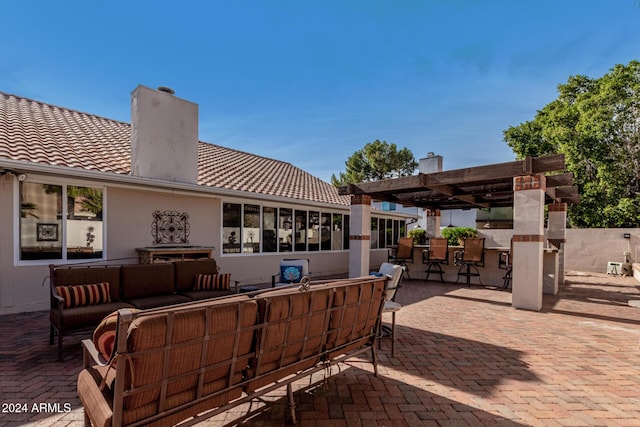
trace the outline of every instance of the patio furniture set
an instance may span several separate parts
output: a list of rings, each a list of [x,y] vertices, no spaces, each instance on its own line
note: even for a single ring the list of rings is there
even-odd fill
[[[395,350],[395,313],[402,307],[393,301],[405,268],[385,262],[377,273],[359,278],[312,282],[307,275],[293,280],[285,276],[293,260],[283,260],[280,277],[296,284],[237,294],[238,284],[231,290],[229,275],[219,274],[215,259],[154,264],[91,266],[50,266],[51,290],[51,344],[58,333],[58,358],[62,361],[62,336],[68,332],[94,329],[93,338],[83,340],[83,369],[78,377],[77,391],[84,408],[86,425],[102,426],[147,425],[168,426],[188,419],[192,421],[210,417],[281,387],[287,386],[289,422],[297,422],[291,382],[370,350],[375,376],[377,372],[376,340],[382,337],[382,312],[392,313],[392,328],[387,333],[392,339],[392,355]],[[308,259],[303,271],[308,274]]]

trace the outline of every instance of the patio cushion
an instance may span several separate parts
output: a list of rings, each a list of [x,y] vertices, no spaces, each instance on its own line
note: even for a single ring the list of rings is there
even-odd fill
[[[230,290],[230,273],[226,273],[224,274],[197,274],[195,278],[194,286],[194,290],[198,291],[203,290]]]
[[[155,295],[127,300],[130,304],[136,308],[141,309],[148,309],[165,306],[184,303],[193,301],[188,297],[183,295],[175,294],[169,294],[167,295]]]
[[[95,329],[93,335],[93,340],[94,344],[104,359],[109,360],[112,354],[114,346],[118,319],[118,311],[114,311],[105,317]],[[137,309],[131,309],[132,312],[137,312]]]
[[[174,268],[172,264],[168,263],[166,264],[152,264],[124,265],[121,267],[122,287],[122,298],[126,301],[160,295],[175,294],[174,273]]]
[[[259,318],[262,325],[256,332],[256,340],[261,343],[262,351],[258,358],[252,361],[249,376],[255,378],[247,385],[247,390],[254,391],[285,376],[310,367],[317,363],[327,335],[326,330],[331,313],[332,289],[328,288],[313,288],[308,292],[300,292],[296,289],[288,288],[267,292],[257,297]]]
[[[110,303],[111,301],[109,282],[100,282],[102,283],[75,285],[71,286],[57,286],[56,290],[59,295],[63,297],[64,301],[64,308],[70,308],[82,306]]]
[[[224,296],[232,295],[235,293],[230,290],[219,290],[213,289],[215,290],[208,290],[196,291],[196,290],[185,292],[181,292],[180,295],[183,295],[193,300],[201,300],[214,298],[218,298]]]
[[[104,317],[116,310],[123,308],[131,308],[133,305],[123,302],[112,302],[98,305],[76,307],[72,309],[58,310],[50,310],[50,320],[52,324],[58,328],[62,326],[65,330],[84,329],[92,328],[99,324]]]

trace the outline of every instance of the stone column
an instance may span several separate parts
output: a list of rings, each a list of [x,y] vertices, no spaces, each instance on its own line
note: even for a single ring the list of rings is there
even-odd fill
[[[543,256],[544,234],[544,211],[546,184],[546,179],[544,175],[514,177],[514,225],[513,246],[512,307],[538,311],[542,308],[543,282]]]
[[[548,206],[548,233],[547,238],[558,250],[558,269],[557,273],[559,286],[564,283],[564,267],[565,261],[564,250],[566,239],[567,203],[554,203]]]
[[[439,209],[425,209],[426,223],[426,229],[425,227],[427,237],[441,237],[440,231],[441,223],[441,213]]]
[[[369,274],[370,263],[371,215],[371,197],[367,195],[352,195],[351,198],[349,248],[349,277],[357,277]]]

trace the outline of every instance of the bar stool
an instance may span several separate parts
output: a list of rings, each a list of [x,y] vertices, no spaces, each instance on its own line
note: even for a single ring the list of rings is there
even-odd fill
[[[470,286],[470,279],[472,276],[477,277],[481,285],[480,273],[477,267],[484,267],[484,248],[485,238],[466,238],[464,241],[463,250],[454,252],[454,264],[460,266],[456,283],[458,283],[460,276],[465,276],[467,286]]]
[[[444,272],[441,265],[444,264],[449,265],[448,239],[440,237],[431,237],[429,243],[429,249],[423,251],[423,264],[427,264],[426,276],[425,281],[428,281],[431,273],[439,274],[441,282],[444,283]]]
[[[393,248],[388,255],[388,262],[394,264],[403,266],[405,269],[407,277],[410,278],[408,269],[407,262],[414,263],[414,257],[413,253],[414,243],[413,238],[409,237],[399,237],[397,248]]]
[[[508,289],[511,284],[512,272],[513,267],[512,263],[513,257],[513,239],[511,239],[510,247],[509,251],[502,251],[499,256],[498,263],[498,268],[501,269],[506,270],[505,274],[502,279],[503,279],[503,289]]]

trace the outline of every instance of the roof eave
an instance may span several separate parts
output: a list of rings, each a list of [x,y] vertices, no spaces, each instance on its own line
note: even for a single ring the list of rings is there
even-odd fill
[[[231,197],[285,203],[297,203],[310,206],[329,207],[348,210],[349,206],[335,203],[313,201],[302,199],[293,199],[288,197],[271,195],[204,185],[169,181],[107,172],[28,162],[5,159],[0,159],[0,168],[10,169],[28,174],[33,173],[91,180],[95,180],[117,186],[130,187],[140,187],[151,190],[164,191],[175,191],[205,197]]]

